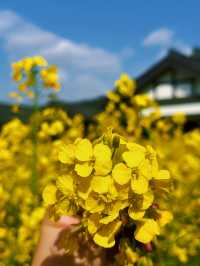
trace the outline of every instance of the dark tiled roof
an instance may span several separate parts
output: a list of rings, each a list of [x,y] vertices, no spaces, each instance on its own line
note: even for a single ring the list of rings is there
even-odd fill
[[[198,57],[192,56],[187,56],[173,49],[169,51],[169,52],[165,57],[151,67],[145,72],[137,78],[138,90],[141,91],[148,85],[154,83],[161,75],[167,71],[173,70],[178,71],[182,71],[187,72],[190,76],[192,78],[200,78],[200,58],[199,54]]]

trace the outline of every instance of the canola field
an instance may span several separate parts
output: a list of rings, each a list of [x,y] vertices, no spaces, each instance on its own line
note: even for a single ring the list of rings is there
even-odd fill
[[[94,115],[88,121],[81,112],[71,116],[58,107],[40,108],[41,99],[47,98],[51,93],[55,94],[62,88],[59,81],[59,71],[55,65],[49,65],[45,59],[38,56],[23,59],[12,64],[12,77],[16,84],[16,90],[10,93],[15,102],[12,107],[13,112],[20,112],[20,105],[25,98],[29,99],[33,107],[32,115],[26,124],[15,117],[2,126],[0,133],[0,266],[27,266],[31,264],[40,232],[40,226],[45,214],[54,221],[64,215],[77,216],[81,223],[70,232],[66,233],[60,244],[67,254],[72,254],[79,249],[80,243],[84,243],[89,247],[94,245],[102,251],[111,265],[126,266],[174,266],[183,265],[200,266],[200,130],[197,128],[186,132],[183,128],[188,118],[182,113],[175,113],[172,117],[163,118],[157,102],[145,94],[137,94],[137,83],[126,74],[122,74],[113,86],[113,90],[107,92],[107,102],[104,110]],[[147,115],[144,110],[151,107],[152,112]]]

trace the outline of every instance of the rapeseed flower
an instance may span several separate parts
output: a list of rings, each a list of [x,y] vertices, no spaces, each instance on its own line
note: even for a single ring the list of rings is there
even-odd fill
[[[127,227],[131,225],[135,225],[135,229],[130,229],[130,239],[146,244],[152,241],[156,236],[160,234],[160,226],[164,226],[169,220],[170,211],[157,209],[159,215],[155,215],[153,204],[160,199],[154,192],[158,182],[164,179],[169,179],[169,173],[165,170],[159,170],[156,153],[149,145],[146,149],[144,146],[128,141],[120,136],[109,131],[100,138],[92,142],[86,138],[78,138],[73,143],[61,145],[58,155],[58,159],[63,165],[62,174],[57,177],[55,183],[47,185],[43,192],[43,199],[50,209],[50,215],[53,219],[57,219],[61,213],[67,215],[79,215],[81,212],[82,229],[79,233],[83,233],[97,245],[107,249],[120,244],[116,239],[117,235]],[[65,241],[67,251],[69,247]],[[150,181],[155,181],[152,185]]]

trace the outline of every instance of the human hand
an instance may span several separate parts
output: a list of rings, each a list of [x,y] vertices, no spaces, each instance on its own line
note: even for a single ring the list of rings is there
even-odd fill
[[[72,255],[65,254],[63,250],[58,249],[57,244],[58,240],[60,236],[63,231],[67,231],[72,229],[74,225],[76,225],[80,222],[77,218],[69,216],[62,216],[58,222],[51,222],[46,216],[42,224],[41,229],[40,239],[38,244],[32,264],[32,266],[67,266],[98,266],[105,265],[105,258],[102,252],[98,249],[84,245],[80,248],[80,252],[76,254]]]

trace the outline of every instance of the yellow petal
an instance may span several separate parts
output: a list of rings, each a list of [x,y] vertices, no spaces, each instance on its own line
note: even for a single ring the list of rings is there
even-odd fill
[[[99,222],[100,214],[96,213],[95,213],[91,215],[90,215],[88,219],[88,230],[90,234],[92,234],[96,233],[96,230],[97,232],[99,226]]]
[[[170,179],[170,176],[169,171],[165,170],[161,170],[157,173],[159,174],[155,177],[155,179],[162,180],[166,180]]]
[[[156,152],[149,144],[147,147],[147,150],[148,158],[150,158],[151,168],[152,175],[153,177],[157,176],[158,170],[158,163],[157,159]]]
[[[158,235],[160,233],[160,229],[157,223],[157,222],[152,219],[145,219],[144,221],[138,224],[136,230],[134,234],[136,240],[142,243],[146,244],[150,242],[151,242],[155,235]]]
[[[91,160],[93,155],[93,151],[91,142],[87,139],[83,139],[79,141],[78,142],[76,146],[75,155],[78,160],[83,161],[87,161]]]
[[[152,159],[151,164],[151,168],[153,178],[154,177],[156,177],[158,172],[158,162],[156,158]]]
[[[152,168],[150,163],[149,160],[145,159],[142,163],[139,168],[139,171],[140,175],[141,175],[148,179],[148,180],[152,179]]]
[[[173,249],[173,254],[178,257],[179,260],[186,265],[186,262],[188,265],[187,261],[188,263],[188,252],[187,248],[181,247],[180,247],[177,245],[173,245],[172,251]]]
[[[115,187],[117,191],[119,201],[120,200],[127,200],[129,196],[129,192],[130,188],[129,184],[127,185],[118,185],[116,182]]]
[[[108,192],[110,183],[110,176],[94,176],[91,182],[91,186],[93,190],[94,191],[101,194],[106,193]]]
[[[48,64],[46,60],[41,56],[35,56],[33,59],[33,60],[36,65],[43,66],[47,66]]]
[[[56,195],[57,189],[55,185],[51,184],[48,185],[44,188],[42,196],[44,201],[45,205],[50,205],[55,203],[56,201]]]
[[[118,184],[122,185],[126,184],[130,181],[131,177],[131,169],[127,167],[124,163],[120,163],[116,165],[115,165],[112,172],[112,175],[114,179]]]
[[[0,227],[0,239],[2,239],[6,237],[7,233],[7,232],[6,228]]]
[[[135,265],[133,264],[137,262],[139,257],[136,251],[135,253],[130,247],[127,247],[125,251],[128,261],[132,264],[129,265]]]
[[[69,175],[65,175],[58,177],[56,181],[56,185],[59,190],[65,195],[69,195],[73,193],[73,178]]]
[[[93,168],[87,161],[86,163],[78,164],[75,165],[75,170],[78,175],[82,177],[86,177],[90,175],[93,169]]]
[[[75,157],[75,146],[73,144],[69,144],[67,145],[63,145],[61,148],[59,154],[58,152],[58,157],[59,161],[65,164],[73,164]]]
[[[114,236],[110,237],[107,235],[108,234],[103,232],[103,234],[101,230],[100,232],[95,234],[93,239],[96,244],[102,247],[106,248],[110,248],[114,246],[115,245],[115,241]]]
[[[59,202],[56,206],[56,214],[58,214],[60,216],[64,215],[68,215],[71,216],[76,215],[76,209],[72,207],[74,205],[71,205],[71,201],[70,203],[69,198],[68,200],[67,198]]]
[[[96,160],[95,163],[94,168],[95,170],[95,174],[98,175],[105,175],[109,174],[112,168],[112,161],[110,160],[104,161],[100,160]]]
[[[91,182],[92,178],[90,176],[88,177],[82,178],[78,180],[77,189],[77,193],[80,198],[85,200],[89,197],[88,196],[92,189],[91,188]]]
[[[110,223],[106,225],[105,225],[95,234],[93,239],[96,244],[102,247],[106,248],[110,248],[114,246],[115,244],[115,238],[114,238],[116,233],[117,233],[121,226],[121,221],[114,221]]]
[[[119,211],[127,207],[128,206],[128,202],[127,201],[121,202],[123,201],[117,201],[113,204],[111,204],[110,209],[110,211],[107,211],[107,213],[108,215],[100,219],[100,223],[107,224],[115,220],[119,215]]]
[[[128,167],[132,168],[137,167],[142,163],[145,158],[145,153],[142,151],[138,149],[139,150],[133,151],[127,151],[122,154],[123,159],[126,163]]]
[[[154,199],[154,194],[150,191],[146,192],[144,195],[143,193],[143,197],[141,209],[144,210],[148,209],[152,204]]]
[[[91,196],[90,196],[86,199],[85,204],[85,209],[92,213],[94,213],[101,212],[104,208],[105,206],[103,202],[98,199]]]
[[[131,187],[133,192],[137,194],[143,194],[147,192],[148,190],[148,180],[145,178],[141,176],[141,177],[136,178],[132,178],[131,181]]]
[[[136,143],[130,142],[129,141],[126,145],[129,150],[135,152],[136,151],[140,151],[144,153],[146,152],[146,149],[142,146]]]
[[[145,213],[145,211],[138,210],[132,206],[130,206],[128,210],[128,213],[130,217],[134,220],[138,220],[142,218],[143,218],[143,217]]]
[[[95,156],[96,160],[103,161],[109,161],[111,158],[111,152],[110,148],[106,145],[102,143],[98,143],[100,144],[96,144],[94,147],[94,158]]]
[[[118,191],[115,185],[113,180],[111,178],[108,194],[109,192],[109,194],[112,199],[112,200],[118,197],[119,195]]]
[[[104,224],[108,224],[113,221],[118,217],[119,213],[114,213],[112,214],[100,219],[100,223]]]
[[[171,221],[173,218],[173,216],[171,212],[167,211],[159,211],[157,212],[161,215],[160,216],[158,220],[158,224],[162,227],[166,225],[167,223],[171,222]]]

